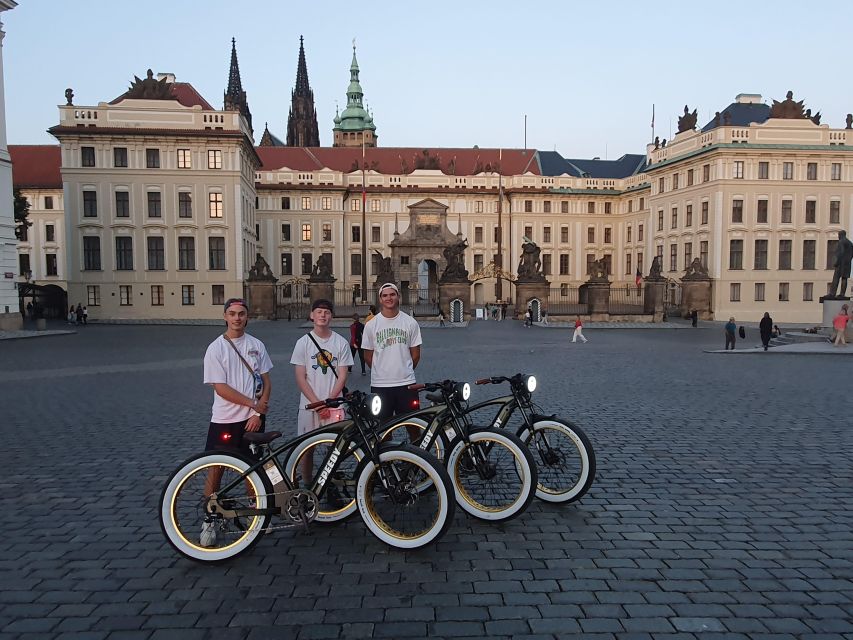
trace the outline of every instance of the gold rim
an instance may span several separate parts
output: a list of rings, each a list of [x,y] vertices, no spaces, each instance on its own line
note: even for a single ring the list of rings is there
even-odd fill
[[[498,513],[511,510],[514,506],[520,502],[523,496],[524,477],[522,473],[523,467],[521,466],[520,459],[516,454],[514,450],[503,441],[494,437],[485,437],[472,442],[472,444],[478,444],[487,442],[491,442],[502,447],[506,450],[510,452],[514,459],[514,467],[520,476],[521,484],[518,495],[513,502],[507,505],[499,507],[490,507],[482,504],[472,498],[461,482],[460,464],[464,451],[470,447],[466,444],[457,456],[453,471],[454,475],[455,485],[458,494],[470,505],[477,510],[492,513]]]
[[[290,480],[296,486],[296,476],[301,462],[305,453],[313,450],[317,446],[321,444],[333,444],[337,440],[332,438],[314,441],[310,447],[303,450],[303,455],[300,455],[294,464]],[[331,517],[339,515],[353,507],[357,501],[354,498],[344,506],[334,511],[324,511],[320,509],[318,504],[317,517]],[[352,453],[356,460],[356,464],[360,463],[363,456],[356,451]]]

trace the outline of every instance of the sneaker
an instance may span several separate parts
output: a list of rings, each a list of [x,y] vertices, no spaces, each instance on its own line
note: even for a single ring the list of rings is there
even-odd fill
[[[200,546],[205,547],[213,547],[216,543],[216,534],[214,522],[206,518],[202,525],[200,537]]]

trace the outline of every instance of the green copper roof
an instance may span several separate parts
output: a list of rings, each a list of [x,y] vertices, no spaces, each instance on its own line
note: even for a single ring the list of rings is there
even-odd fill
[[[355,44],[353,47],[353,56],[350,71],[351,76],[349,85],[347,89],[347,105],[343,112],[335,118],[333,131],[356,131],[371,130],[375,131],[376,127],[370,115],[363,106],[363,91],[359,81],[359,69],[357,61]]]

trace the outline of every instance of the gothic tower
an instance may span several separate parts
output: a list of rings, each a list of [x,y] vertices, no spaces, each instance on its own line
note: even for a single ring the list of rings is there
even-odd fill
[[[359,80],[359,68],[357,63],[355,42],[353,40],[353,56],[350,71],[351,77],[347,92],[347,107],[339,116],[336,112],[333,131],[335,147],[373,147],[377,146],[377,139],[376,128],[372,116],[363,106],[363,92]]]
[[[286,145],[300,147],[319,147],[320,145],[317,117],[313,94],[309,83],[302,36],[300,36],[300,45],[295,89],[292,92],[292,101],[288,118]]]
[[[242,85],[237,57],[235,38],[232,38],[232,47],[231,58],[227,90],[224,95],[224,110],[238,111],[246,118],[250,131],[253,132],[252,117],[247,101],[246,92],[242,89]]]

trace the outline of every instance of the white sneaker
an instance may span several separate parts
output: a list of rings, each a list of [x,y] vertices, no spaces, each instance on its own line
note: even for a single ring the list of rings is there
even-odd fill
[[[205,547],[213,547],[216,543],[216,534],[214,522],[207,519],[203,522],[200,537],[200,546]]]

